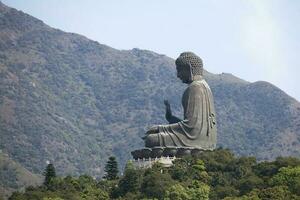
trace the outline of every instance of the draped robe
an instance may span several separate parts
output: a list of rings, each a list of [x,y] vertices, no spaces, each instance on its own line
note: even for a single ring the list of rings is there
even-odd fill
[[[210,88],[205,80],[203,79],[191,82],[185,91],[182,97],[182,104],[184,111],[184,119],[176,123],[171,124],[167,125],[160,125],[158,133],[148,135],[145,139],[145,143],[146,147],[190,147],[202,149],[211,150],[216,147],[216,142],[217,132],[216,125],[215,112],[213,98]]]

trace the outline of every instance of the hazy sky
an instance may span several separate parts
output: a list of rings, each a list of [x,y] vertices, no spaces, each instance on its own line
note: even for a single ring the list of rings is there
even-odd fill
[[[204,61],[204,66],[209,72],[220,73],[224,72],[231,73],[241,78],[252,82],[260,80],[271,82],[292,96],[300,100],[300,58],[300,0],[294,0],[1,0],[5,4],[23,11],[40,19],[50,26],[69,32],[79,33],[99,42],[118,49],[128,49],[137,48],[151,50],[175,58],[183,51],[192,51],[199,55]]]

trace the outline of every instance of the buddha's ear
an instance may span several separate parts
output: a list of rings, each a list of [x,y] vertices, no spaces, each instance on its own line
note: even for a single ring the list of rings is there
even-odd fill
[[[192,83],[193,79],[193,69],[190,63],[187,65],[189,66],[189,70],[190,74],[189,79]]]

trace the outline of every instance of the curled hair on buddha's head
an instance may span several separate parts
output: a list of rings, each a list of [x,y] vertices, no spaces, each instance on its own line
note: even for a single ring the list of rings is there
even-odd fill
[[[177,67],[191,67],[191,73],[194,75],[203,75],[203,63],[201,58],[192,52],[182,52],[178,58],[177,58],[175,62]]]

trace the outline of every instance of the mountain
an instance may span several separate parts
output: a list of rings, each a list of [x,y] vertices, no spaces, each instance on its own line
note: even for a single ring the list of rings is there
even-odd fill
[[[137,49],[127,50],[117,50],[77,34],[64,32],[50,27],[34,17],[0,3],[0,149],[11,158],[33,173],[42,173],[47,161],[54,163],[58,173],[65,175],[69,174],[76,175],[85,173],[95,176],[101,176],[108,156],[115,154],[122,166],[131,157],[129,152],[144,145],[140,138],[148,126],[165,123],[163,99],[169,99],[175,114],[182,115],[180,100],[185,86],[176,77],[174,60],[166,56],[149,51]],[[300,156],[300,103],[273,85],[262,81],[251,83],[226,73],[216,75],[205,71],[205,76],[212,89],[215,98],[218,126],[218,145],[232,150],[239,155],[254,155],[261,159],[273,159],[278,156]]]
[[[0,152],[0,198],[3,197],[7,197],[11,194],[10,193],[17,189],[24,188],[30,186],[36,186],[42,183],[42,177],[39,175],[33,174],[23,167],[18,163],[12,160],[9,156],[5,154]]]

